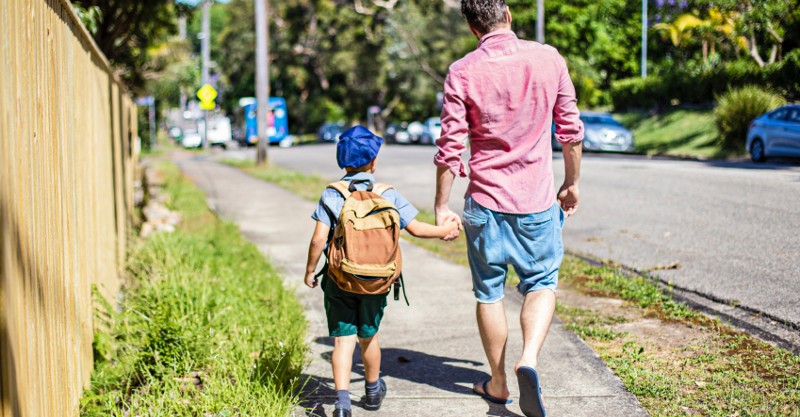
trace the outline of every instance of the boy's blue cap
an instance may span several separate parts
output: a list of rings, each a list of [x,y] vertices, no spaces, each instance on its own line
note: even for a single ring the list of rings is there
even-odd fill
[[[358,168],[372,161],[376,157],[383,142],[382,138],[376,135],[363,126],[357,125],[341,134],[340,138],[337,145],[337,161],[340,168]]]

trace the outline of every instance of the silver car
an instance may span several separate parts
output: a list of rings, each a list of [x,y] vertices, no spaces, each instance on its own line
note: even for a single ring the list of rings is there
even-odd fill
[[[583,142],[583,149],[593,151],[630,152],[635,151],[633,133],[616,120],[609,113],[587,112],[581,112],[580,119],[584,124],[585,134]],[[552,145],[554,149],[561,150],[562,146],[555,138],[555,125],[553,125]]]
[[[754,162],[764,162],[767,158],[780,156],[789,157],[800,157],[800,105],[788,105],[762,115],[752,121],[749,127],[746,144],[746,148]]]

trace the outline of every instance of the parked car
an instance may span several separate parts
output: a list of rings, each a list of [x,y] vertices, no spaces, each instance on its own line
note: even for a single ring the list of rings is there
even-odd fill
[[[231,123],[229,118],[224,116],[219,115],[210,117],[208,121],[208,128],[207,133],[209,146],[221,146],[225,148],[229,147],[232,140]]]
[[[753,162],[762,162],[771,157],[783,156],[792,157],[800,157],[800,105],[785,106],[764,114],[752,121],[748,130],[746,148],[750,154]]]
[[[593,151],[630,152],[634,151],[634,138],[633,133],[616,120],[609,113],[587,112],[581,112],[580,119],[584,124],[584,131],[583,150]],[[554,150],[561,150],[562,146],[555,138],[555,125],[553,125],[551,138],[552,144]]]
[[[384,133],[384,139],[389,143],[399,143],[406,144],[411,142],[410,136],[407,130],[408,124],[409,123],[403,122],[399,123],[392,123],[388,125]]]
[[[406,130],[409,135],[409,143],[418,143],[420,142],[425,131],[425,127],[424,124],[418,121],[414,121],[409,123]]]
[[[202,128],[202,121],[194,118],[187,117],[182,120],[182,135],[180,138],[181,145],[186,148],[197,148],[202,146],[202,138],[200,132]]]
[[[345,124],[342,122],[333,123],[329,122],[323,124],[319,129],[317,133],[317,140],[320,142],[338,142],[340,136],[345,130]]]
[[[441,126],[441,121],[439,117],[431,117],[426,120],[424,124],[424,130],[421,136],[420,141],[421,144],[429,145],[434,144],[437,139],[441,136],[442,127]]]

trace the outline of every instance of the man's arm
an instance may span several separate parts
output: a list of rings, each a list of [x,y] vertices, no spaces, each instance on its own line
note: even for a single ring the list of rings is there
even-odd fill
[[[584,129],[577,106],[576,93],[565,62],[562,57],[562,64],[557,97],[553,114],[556,125],[556,138],[562,145],[565,168],[565,180],[557,194],[558,202],[565,213],[566,217],[573,215],[578,208],[579,198],[580,165],[582,154],[582,142],[584,135]]]
[[[466,149],[465,142],[468,136],[469,130],[463,85],[457,73],[451,69],[445,81],[443,105],[441,117],[442,129],[441,137],[436,141],[439,150],[434,159],[434,163],[437,167],[437,176],[435,202],[434,207],[437,225],[442,225],[449,220],[455,220],[458,224],[458,229],[446,236],[444,240],[451,240],[458,236],[458,230],[462,229],[461,220],[459,216],[450,210],[448,203],[454,180],[456,175],[465,176],[465,168],[461,156]]]
[[[579,191],[580,165],[582,154],[582,142],[568,142],[563,145],[563,155],[565,166],[565,180],[558,193],[557,197],[559,204],[565,213],[567,218],[577,211],[579,200]]]
[[[463,228],[460,217],[449,208],[449,200],[455,175],[449,168],[441,167],[437,167],[437,173],[436,190],[434,210],[437,225],[443,225],[450,221],[455,221],[459,227],[442,237],[444,240],[451,240],[459,236],[459,231]]]

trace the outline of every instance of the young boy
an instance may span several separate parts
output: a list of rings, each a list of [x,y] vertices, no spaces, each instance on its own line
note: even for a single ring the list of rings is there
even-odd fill
[[[351,417],[351,403],[349,394],[353,352],[357,341],[361,346],[366,385],[365,409],[379,410],[388,389],[380,374],[381,352],[377,335],[386,304],[387,294],[369,295],[356,294],[343,291],[325,274],[321,283],[324,294],[324,302],[330,336],[335,338],[332,360],[334,380],[338,396],[333,417]],[[366,190],[369,182],[375,183],[374,175],[377,155],[383,140],[362,126],[356,126],[343,133],[337,145],[337,163],[346,173],[342,180],[350,182],[358,190]],[[316,227],[310,243],[304,284],[312,288],[316,287],[315,270],[321,255],[330,242],[331,232],[335,227],[345,200],[338,191],[328,188],[322,194],[319,204],[312,217],[316,222]],[[439,227],[415,220],[418,210],[394,189],[390,189],[382,194],[383,198],[394,204],[399,213],[401,228],[405,228],[412,236],[423,238],[443,238],[456,231],[459,225],[454,221]]]

